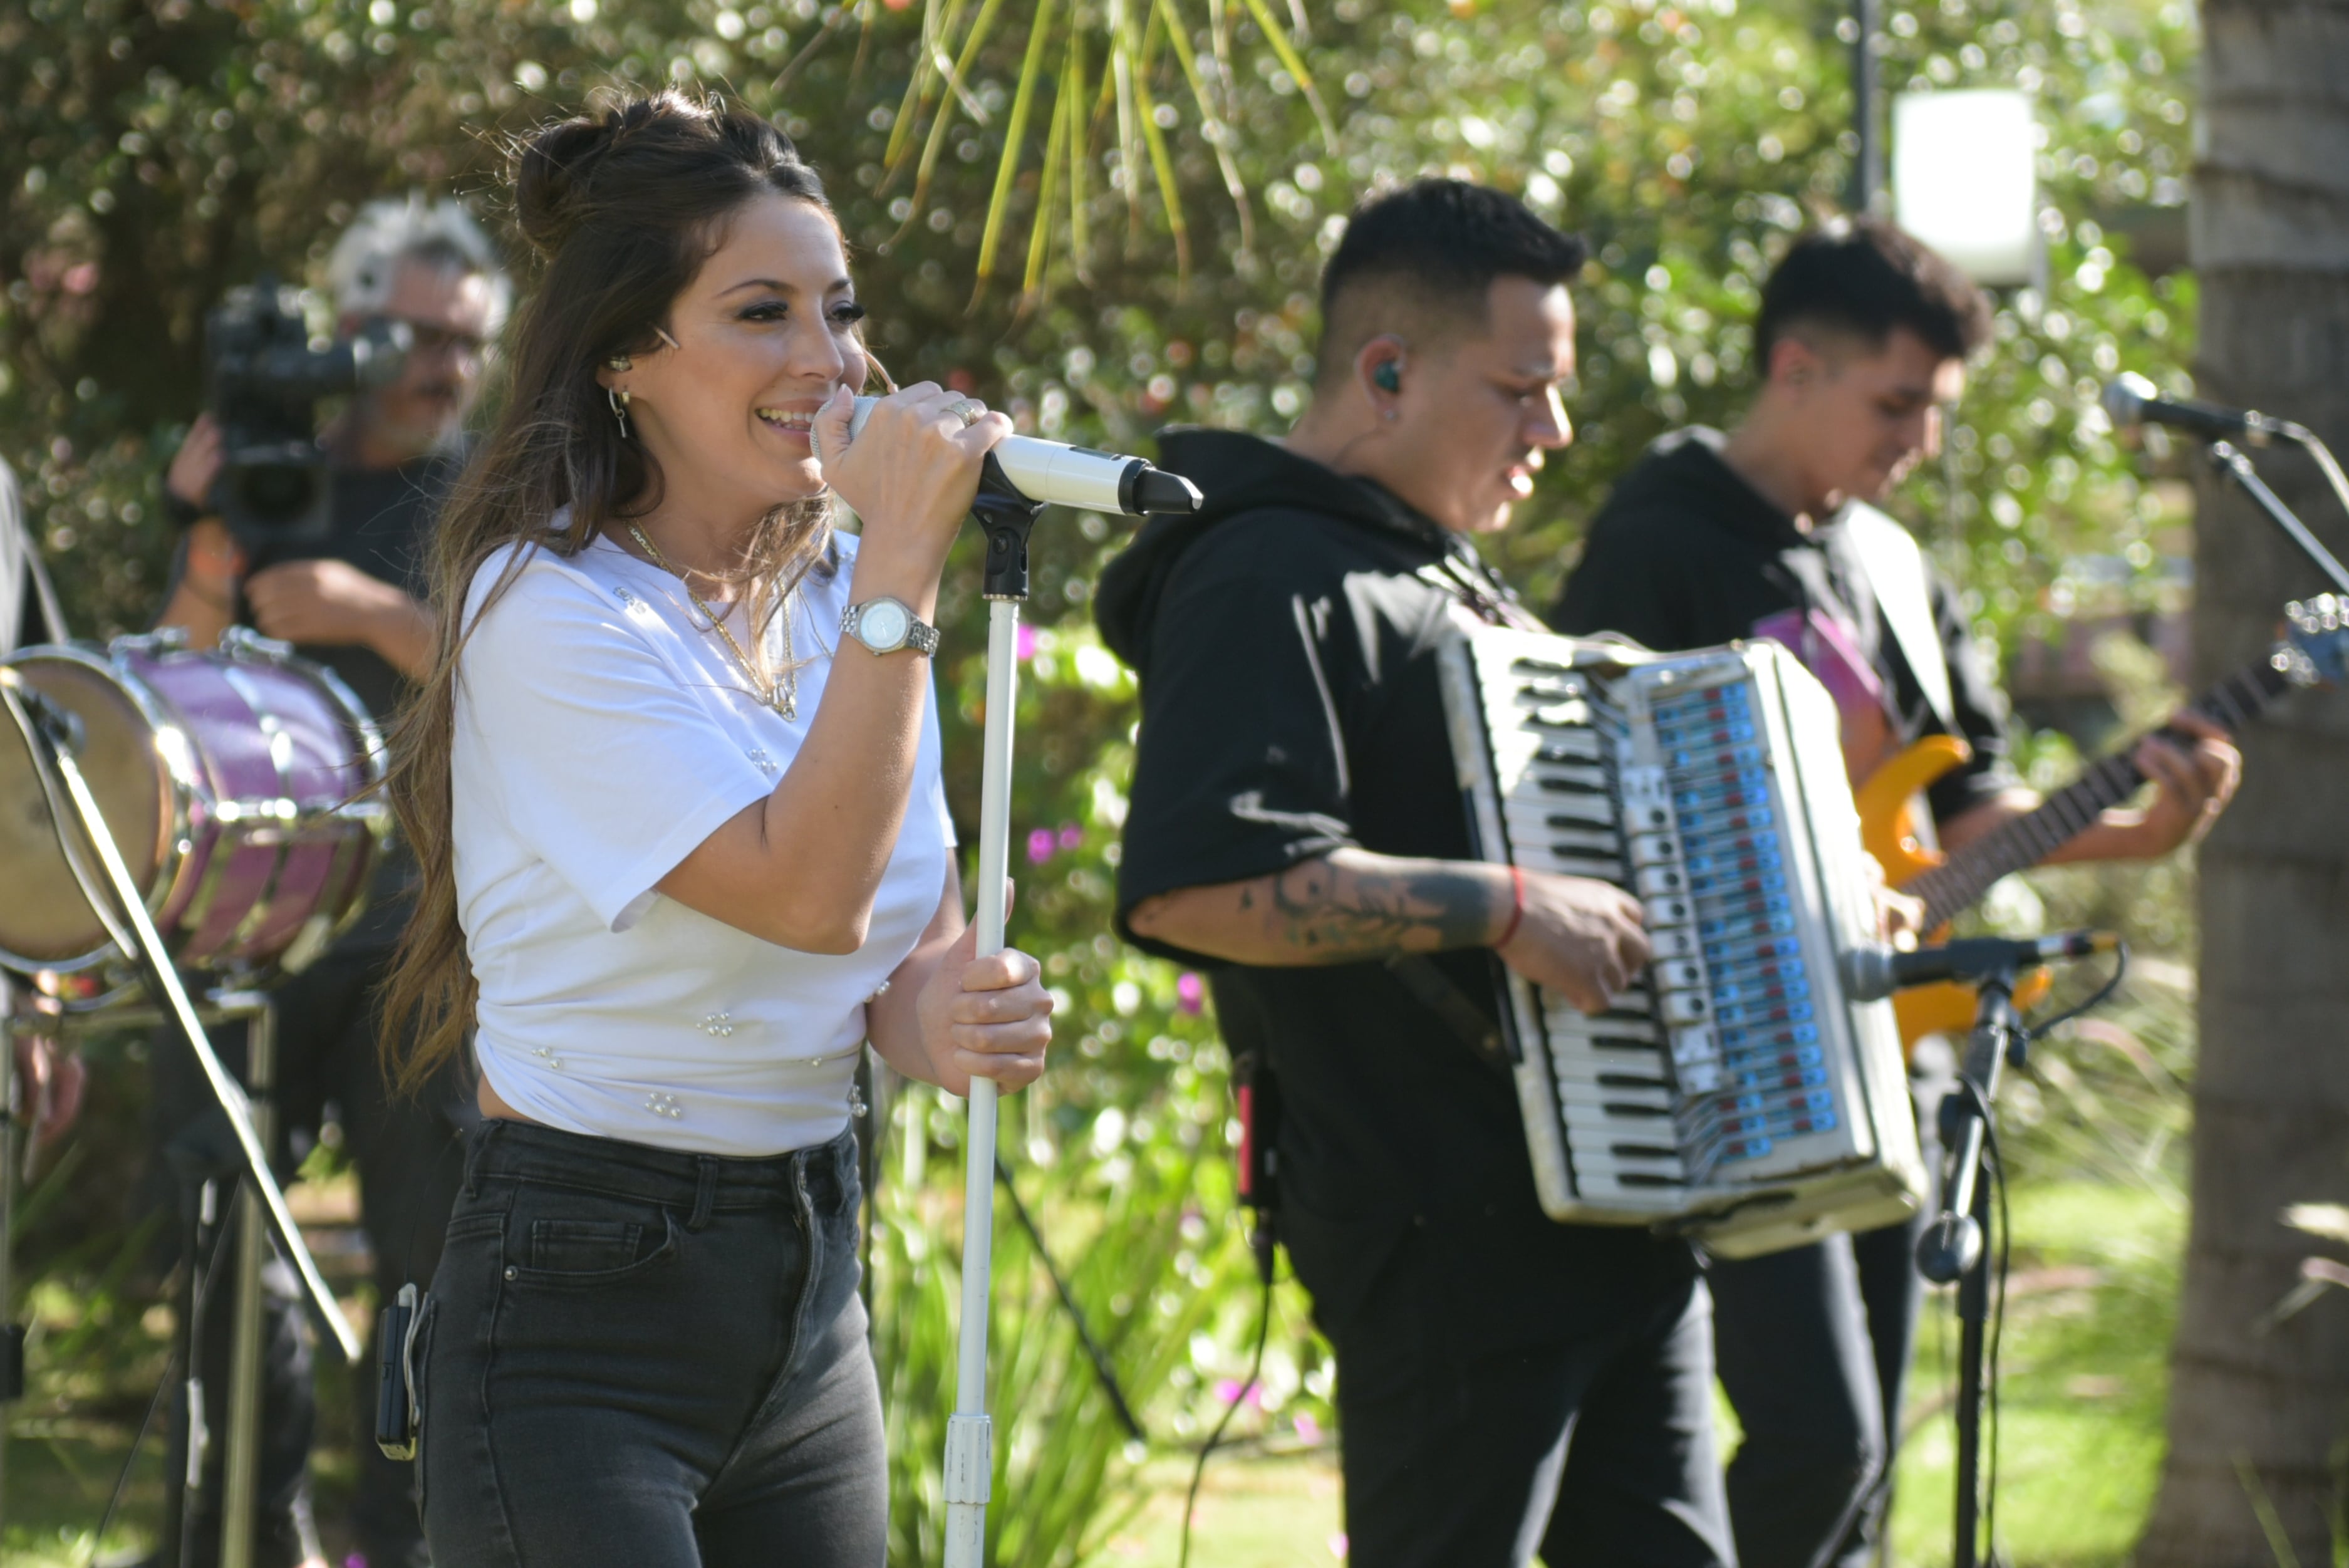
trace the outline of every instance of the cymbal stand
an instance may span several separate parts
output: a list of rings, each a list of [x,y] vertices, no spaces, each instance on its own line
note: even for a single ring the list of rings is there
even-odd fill
[[[948,1424],[943,1489],[947,1515],[944,1549],[945,1568],[981,1568],[986,1561],[986,1509],[991,1494],[993,1447],[986,1384],[999,1088],[989,1078],[972,1079],[968,1115],[957,1405]],[[1000,951],[1005,945],[1013,729],[1017,697],[1019,617],[1029,592],[1028,537],[1041,505],[982,487],[971,509],[987,539],[983,585],[988,617],[980,825],[975,910],[978,955]]]
[[[235,1343],[252,1352],[238,1370],[254,1386],[248,1397],[233,1390],[229,1496],[224,1501],[223,1568],[249,1568],[252,1546],[252,1486],[259,1425],[259,1276],[268,1240],[257,1220],[265,1215],[280,1248],[295,1267],[314,1309],[352,1364],[363,1355],[362,1342],[344,1314],[301,1237],[270,1168],[265,1141],[265,1112],[221,1063],[74,755],[74,717],[22,681],[15,670],[0,666],[0,701],[28,749],[64,855],[86,899],[123,953],[141,972],[160,1007],[192,1051],[235,1137],[247,1199],[240,1272],[245,1276],[239,1300]],[[232,993],[215,1000],[254,1018],[251,1052],[258,1090],[266,1085],[274,1045],[265,1001],[250,993]],[[81,850],[91,850],[103,877],[93,876]],[[245,1477],[241,1508],[234,1480],[239,1471]],[[244,1528],[240,1537],[229,1528],[240,1517]],[[67,826],[68,820],[80,828],[80,845]],[[242,1425],[243,1459],[234,1448]]]

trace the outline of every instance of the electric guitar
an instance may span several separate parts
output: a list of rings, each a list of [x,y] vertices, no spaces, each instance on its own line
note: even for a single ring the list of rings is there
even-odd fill
[[[2146,781],[2127,750],[2106,757],[2029,812],[1947,856],[1927,846],[1913,815],[1920,792],[1971,754],[1963,740],[1930,735],[1906,747],[1869,774],[1855,791],[1865,845],[1882,865],[1889,884],[1926,903],[1925,928],[1933,933],[1979,901],[2000,878],[2040,863],[2097,820],[2102,812],[2128,799]],[[2266,658],[2220,680],[2189,705],[2190,710],[2231,732],[2288,691],[2342,680],[2349,661],[2349,597],[2330,594],[2286,607],[2287,631]],[[1961,1033],[1971,1026],[1975,1006],[1973,987],[1952,983],[1900,991],[1893,997],[1905,1045],[1930,1033]],[[2043,972],[2035,989],[2046,989]]]

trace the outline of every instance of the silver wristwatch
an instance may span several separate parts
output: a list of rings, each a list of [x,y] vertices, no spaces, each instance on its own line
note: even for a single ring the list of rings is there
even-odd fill
[[[935,654],[939,643],[938,630],[920,620],[907,605],[894,597],[882,596],[850,606],[843,614],[841,628],[843,635],[854,638],[877,656],[909,648],[927,657]]]

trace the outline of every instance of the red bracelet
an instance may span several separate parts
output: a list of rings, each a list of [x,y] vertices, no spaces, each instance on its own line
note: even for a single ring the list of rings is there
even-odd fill
[[[1525,912],[1525,886],[1522,869],[1512,864],[1513,909],[1509,921],[1498,939],[1492,945],[1495,950],[1505,947],[1516,932]]]

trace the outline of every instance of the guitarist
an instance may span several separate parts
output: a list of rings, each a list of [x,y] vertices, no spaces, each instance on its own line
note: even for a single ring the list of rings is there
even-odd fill
[[[1889,223],[1860,219],[1799,238],[1764,286],[1753,350],[1762,386],[1744,418],[1729,434],[1697,426],[1663,436],[1621,483],[1593,522],[1585,551],[1550,618],[1563,632],[1621,632],[1656,649],[1682,650],[1761,635],[1786,642],[1837,699],[1854,784],[1920,735],[1954,735],[1972,754],[1926,791],[1933,827],[1944,849],[1959,849],[2036,805],[2010,765],[2004,699],[1991,681],[1952,587],[1930,570],[1908,534],[1871,506],[1940,443],[1940,410],[1961,395],[1966,358],[1990,338],[1991,311],[1982,293],[1952,265]],[[1885,1471],[1922,1288],[1910,1262],[1914,1223],[1743,1262],[1712,1262],[1718,1369],[1745,1433],[1727,1476],[1738,1558],[1744,1568],[1801,1568],[1820,1561],[1857,1565],[1868,1557],[1889,1499]],[[2108,810],[2048,858],[2067,861],[2157,858],[2204,830],[2234,790],[2240,758],[2219,730],[2187,712],[2171,722],[2191,745],[2148,738],[2134,758],[2157,792],[2143,808]],[[1940,1093],[1919,1086],[1929,1137]]]

